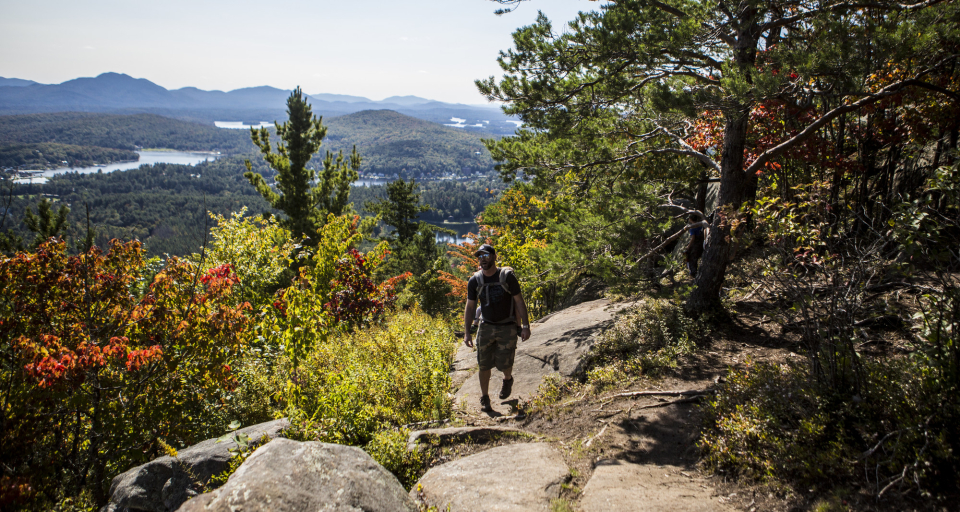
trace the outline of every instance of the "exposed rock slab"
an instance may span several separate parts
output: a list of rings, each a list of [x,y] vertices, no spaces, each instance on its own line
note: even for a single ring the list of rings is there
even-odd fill
[[[190,497],[197,495],[193,488],[195,483],[188,473],[192,473],[202,484],[211,477],[226,470],[233,454],[229,451],[237,446],[233,441],[218,442],[217,438],[208,440],[179,451],[177,460],[167,455],[126,471],[113,479],[110,490],[110,501],[100,512],[129,511],[167,512],[175,510]],[[246,434],[253,442],[265,436],[271,439],[278,437],[290,424],[285,418],[236,430],[235,434]]]
[[[553,373],[570,376],[578,370],[582,357],[593,344],[597,335],[613,325],[613,318],[615,313],[634,304],[629,302],[613,303],[608,299],[599,299],[576,305],[544,317],[531,325],[531,337],[525,342],[518,343],[513,372],[514,379],[513,392],[508,400],[520,398],[528,399],[536,393],[544,376]],[[474,410],[479,410],[480,383],[476,376],[477,358],[475,350],[460,345],[454,364],[454,370],[461,373],[467,370],[473,371],[455,395],[457,401]],[[507,410],[497,398],[502,382],[502,374],[494,369],[490,385],[490,393],[495,409]]]
[[[561,454],[546,443],[528,443],[502,446],[432,468],[419,481],[425,502],[442,510],[449,505],[451,512],[471,512],[546,511],[550,510],[550,502],[558,497],[561,485],[569,475],[569,469],[563,461]],[[415,487],[410,494],[417,493]]]
[[[485,441],[502,434],[509,433],[524,433],[519,429],[509,427],[487,426],[479,426],[477,427],[455,427],[428,429],[415,431],[411,432],[408,438],[408,450],[413,450],[417,448],[417,444],[422,441],[427,440],[435,441],[442,445],[456,442],[475,441]]]
[[[627,512],[651,512],[667,510],[674,512],[708,512],[733,510],[719,502],[711,487],[706,485],[704,480],[675,466],[664,466],[649,464],[634,464],[622,461],[604,460],[597,463],[594,472],[583,491],[580,507],[583,512],[604,512],[613,510]]]
[[[298,442],[285,439],[275,439],[252,454],[220,489],[199,496],[185,503],[179,510],[183,512],[209,511],[230,512],[241,510],[248,512],[264,511],[275,512],[321,511],[330,512],[380,512],[417,511],[417,505],[394,476],[359,448],[318,442]]]

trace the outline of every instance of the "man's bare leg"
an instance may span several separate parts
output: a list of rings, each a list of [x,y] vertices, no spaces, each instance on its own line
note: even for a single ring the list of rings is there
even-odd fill
[[[479,376],[481,392],[481,396],[487,396],[489,393],[489,382],[492,374],[492,370],[479,370]],[[512,380],[512,368],[503,371],[503,380]]]
[[[481,392],[481,396],[488,396],[489,382],[492,374],[492,370],[479,370],[479,376]]]

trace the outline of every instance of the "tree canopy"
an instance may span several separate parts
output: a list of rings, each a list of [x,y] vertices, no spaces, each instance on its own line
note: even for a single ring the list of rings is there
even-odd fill
[[[861,5],[839,0],[812,2],[801,0],[710,2],[688,0],[616,0],[594,12],[582,13],[559,35],[545,16],[514,33],[514,48],[501,53],[499,62],[506,76],[477,81],[480,91],[490,99],[505,102],[504,112],[519,116],[526,125],[518,135],[489,145],[507,178],[522,172],[545,182],[558,181],[570,191],[583,192],[597,186],[613,183],[639,170],[643,179],[665,182],[664,196],[709,177],[719,178],[719,213],[711,218],[702,266],[687,307],[700,312],[719,306],[720,286],[736,245],[731,233],[733,212],[756,195],[759,175],[773,171],[792,152],[824,136],[824,129],[843,130],[838,124],[846,113],[862,116],[879,103],[917,90],[957,105],[957,5],[953,2],[928,1],[911,4],[882,1]],[[757,112],[762,109],[780,109],[786,129],[757,133]],[[955,121],[943,120],[936,133],[955,130]]]

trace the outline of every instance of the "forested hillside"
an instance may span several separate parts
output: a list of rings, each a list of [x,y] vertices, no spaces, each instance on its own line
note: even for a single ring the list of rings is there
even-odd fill
[[[97,232],[96,244],[105,247],[111,238],[143,241],[150,255],[187,255],[200,249],[205,231],[212,223],[204,211],[227,215],[246,207],[250,216],[272,210],[243,175],[243,157],[229,157],[192,166],[167,164],[157,164],[132,170],[100,174],[63,174],[53,177],[44,185],[18,185],[3,228],[29,240],[33,237],[22,221],[27,207],[34,209],[41,197],[52,198],[58,205],[69,205],[67,238],[74,241],[82,239],[86,228],[86,206],[90,207],[90,223]],[[420,214],[421,219],[436,223],[446,221],[473,222],[476,216],[495,200],[504,186],[494,179],[464,182],[444,181],[418,183],[422,202],[436,209]],[[359,214],[370,215],[363,208],[364,203],[385,198],[385,184],[371,187],[352,187],[349,199]],[[254,169],[270,178],[272,174],[262,161],[251,159]]]
[[[420,213],[420,219],[434,223],[446,221],[467,222],[474,222],[478,214],[484,211],[485,207],[494,202],[506,186],[498,179],[494,178],[478,179],[464,181],[417,181],[421,204],[430,205],[431,210]],[[363,205],[369,201],[376,201],[386,197],[386,185],[367,187],[354,187],[351,191],[350,198],[355,204],[358,210],[365,213]]]
[[[77,154],[112,154],[93,148],[112,148],[132,151],[135,147],[174,149],[184,151],[219,151],[225,154],[247,154],[255,151],[248,131],[227,129],[148,114],[121,115],[111,114],[66,112],[62,113],[0,116],[0,150],[9,151],[12,158],[34,163],[42,161],[35,157],[31,161],[23,152],[23,144],[51,143],[83,146],[70,150]],[[386,110],[362,112],[324,120],[328,128],[324,150],[349,152],[355,144],[364,160],[360,171],[365,174],[404,175],[418,178],[448,174],[470,174],[493,171],[493,162],[478,133],[466,132]],[[71,158],[46,159],[48,165],[59,164]],[[318,165],[324,154],[322,150],[317,156],[314,165]],[[56,154],[65,153],[62,147]],[[28,165],[12,163],[7,165]]]
[[[213,126],[181,121],[152,114],[123,115],[75,112],[58,113],[0,116],[0,145],[37,143],[46,142],[84,146],[132,150],[136,147],[147,148],[164,148],[185,151],[219,151],[226,154],[247,153],[255,151],[247,132],[219,129]]]
[[[16,144],[0,144],[0,167],[16,167],[26,169],[53,169],[61,167],[85,167],[97,164],[138,160],[139,156],[136,152],[129,150],[55,143]]]
[[[343,149],[346,154],[354,144],[363,158],[361,173],[400,174],[417,177],[437,176],[445,174],[469,174],[492,171],[494,164],[479,135],[425,121],[387,110],[360,112],[326,120],[329,131],[324,147],[332,151]]]

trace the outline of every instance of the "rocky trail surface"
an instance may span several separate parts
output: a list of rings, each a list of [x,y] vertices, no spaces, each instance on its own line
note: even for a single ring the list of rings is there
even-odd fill
[[[495,410],[489,414],[480,411],[475,352],[461,345],[452,375],[457,386],[458,418],[465,427],[425,430],[411,435],[411,448],[419,442],[432,447],[439,456],[411,494],[442,510],[449,504],[451,511],[578,510],[585,512],[670,510],[677,511],[775,510],[783,506],[775,496],[757,495],[756,490],[742,488],[697,470],[697,441],[701,418],[696,402],[708,393],[730,366],[740,366],[748,356],[763,359],[790,357],[789,351],[769,343],[770,339],[744,325],[730,327],[734,335],[721,335],[680,368],[659,379],[634,384],[634,388],[560,398],[560,403],[525,414],[544,377],[555,373],[567,378],[576,375],[583,357],[602,331],[612,326],[617,313],[635,304],[599,299],[559,311],[533,324],[531,338],[518,346],[514,370],[514,393],[506,400],[495,399],[502,383],[496,370],[489,388]],[[508,431],[498,438],[496,428]]]

